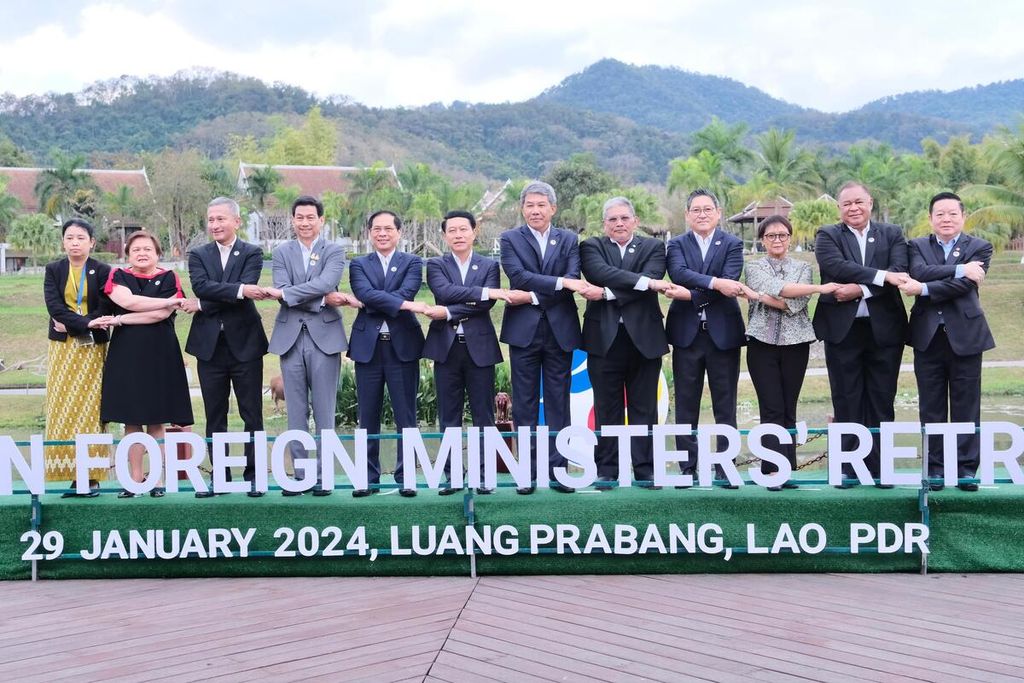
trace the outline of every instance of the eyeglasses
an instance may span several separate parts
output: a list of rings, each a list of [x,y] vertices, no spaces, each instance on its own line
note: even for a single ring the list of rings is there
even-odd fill
[[[763,235],[763,239],[774,242],[782,242],[786,241],[790,239],[790,235],[787,233],[772,233]]]
[[[717,207],[711,206],[713,207],[693,207],[689,209],[689,212],[695,215],[711,215],[718,210]]]

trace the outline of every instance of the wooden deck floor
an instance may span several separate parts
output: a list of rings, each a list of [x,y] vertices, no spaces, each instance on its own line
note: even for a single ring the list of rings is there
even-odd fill
[[[466,578],[252,579],[136,580],[0,583],[0,681],[192,681],[312,680],[349,681],[742,681],[1006,681],[1024,678],[1024,575],[870,575],[563,576]]]

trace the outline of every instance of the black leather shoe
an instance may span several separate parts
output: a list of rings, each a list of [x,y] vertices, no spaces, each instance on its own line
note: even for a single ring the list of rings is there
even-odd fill
[[[536,485],[529,485],[531,486],[517,488],[516,493],[520,495],[530,495],[534,493],[536,489]]]
[[[410,489],[402,488],[399,492],[402,497],[407,497],[409,498],[414,497],[418,494],[416,489]]]
[[[846,481],[840,484],[835,486],[835,488],[840,489],[850,489],[860,485],[860,481],[852,480],[850,481]]]
[[[156,498],[160,498],[166,496],[166,491],[164,487],[156,487],[150,491],[150,496]]]
[[[333,489],[328,489],[318,488],[313,490],[312,495],[315,497],[323,497],[331,495],[333,493]]]
[[[577,489],[570,487],[566,486],[558,482],[554,482],[550,484],[551,490],[567,494],[575,493]]]
[[[246,495],[251,498],[257,498],[265,496],[265,491],[249,490]]]
[[[979,489],[979,485],[974,482],[970,482],[966,483],[962,483],[958,484],[958,488],[962,491],[969,492],[977,492]]]
[[[783,488],[783,486],[769,486],[768,488],[767,486],[767,491],[774,492],[781,492]]]
[[[494,489],[487,487],[479,487],[475,489],[476,494],[481,495],[489,495],[494,493]]]
[[[144,495],[140,493],[132,493],[125,489],[124,489],[116,496],[119,498],[130,498],[141,497]]]
[[[782,484],[782,489],[795,489],[799,488],[799,484],[798,484],[791,480],[788,480]]]
[[[303,491],[294,491],[282,490],[281,492],[282,496],[287,497],[303,496]]]
[[[617,485],[617,481],[615,478],[602,476],[598,478],[594,484],[594,488],[603,491],[613,490]]]
[[[738,485],[730,484],[725,484],[721,486],[721,488],[729,490],[736,490],[739,488]]]
[[[676,489],[683,490],[692,488],[692,485],[677,485],[673,487]]]
[[[636,483],[636,487],[649,490],[661,490],[663,486],[656,485],[651,481],[644,481]]]
[[[875,488],[888,490],[889,489],[893,489],[895,485],[891,484],[876,483],[875,485],[874,483]]]
[[[438,495],[443,496],[448,496],[453,495],[463,490],[449,486],[444,487],[438,490]]]
[[[935,492],[944,490],[945,486],[944,482],[934,482],[929,484],[929,490]]]
[[[357,498],[365,497],[376,494],[380,491],[374,488],[375,489],[356,489],[352,491],[352,497]]]

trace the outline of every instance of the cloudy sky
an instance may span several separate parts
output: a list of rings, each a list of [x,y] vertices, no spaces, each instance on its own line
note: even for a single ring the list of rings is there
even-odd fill
[[[733,78],[793,103],[828,111],[847,111],[882,96],[920,89],[950,89],[1024,77],[1024,4],[979,0],[970,8],[950,1],[806,0],[635,0],[625,3],[564,2],[532,3],[426,0],[239,2],[232,0],[138,0],[134,2],[75,0],[2,0],[0,7],[0,93],[74,92],[93,82],[126,74],[166,76],[190,67],[210,67],[298,85],[321,96],[344,95],[373,106],[417,105],[440,101],[501,102],[527,99],[601,58],[610,57],[634,64],[656,64]]]

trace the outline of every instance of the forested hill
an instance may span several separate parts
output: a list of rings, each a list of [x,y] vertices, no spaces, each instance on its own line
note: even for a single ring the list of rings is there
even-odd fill
[[[629,118],[640,124],[684,134],[698,129],[709,123],[712,114],[727,122],[746,122],[752,129],[759,130],[776,117],[801,113],[804,109],[775,98],[757,89],[731,79],[657,66],[632,66],[613,59],[604,59],[569,77],[535,98],[535,102],[556,102],[576,108],[615,114]]]
[[[1016,81],[946,93],[913,93],[887,98],[846,114],[827,114],[789,104],[731,79],[690,73],[674,68],[632,66],[604,59],[527,102],[494,105],[461,103],[410,108],[377,109],[356,104],[343,97],[319,99],[299,88],[285,84],[268,85],[256,79],[200,69],[161,79],[122,78],[97,83],[77,94],[51,94],[21,98],[0,95],[0,131],[40,165],[52,162],[52,150],[86,154],[131,155],[173,147],[193,147],[212,157],[224,156],[231,135],[252,135],[259,140],[273,134],[277,117],[303,114],[316,104],[340,129],[339,164],[426,162],[448,173],[493,178],[541,175],[555,162],[581,151],[592,152],[603,167],[630,182],[664,182],[669,160],[688,153],[688,134],[708,124],[714,115],[729,123],[746,122],[752,135],[775,126],[794,130],[799,144],[841,149],[861,139],[888,143],[898,150],[918,151],[921,139],[932,136],[942,142],[951,135],[971,133],[979,137],[999,124],[1014,124],[1024,106],[1024,82]]]
[[[1007,81],[964,88],[949,92],[943,92],[934,90],[914,92],[891,96],[871,102],[857,111],[867,114],[882,112],[936,117],[958,122],[978,128],[987,130],[1002,125],[1016,125],[1024,113],[1024,79]]]

